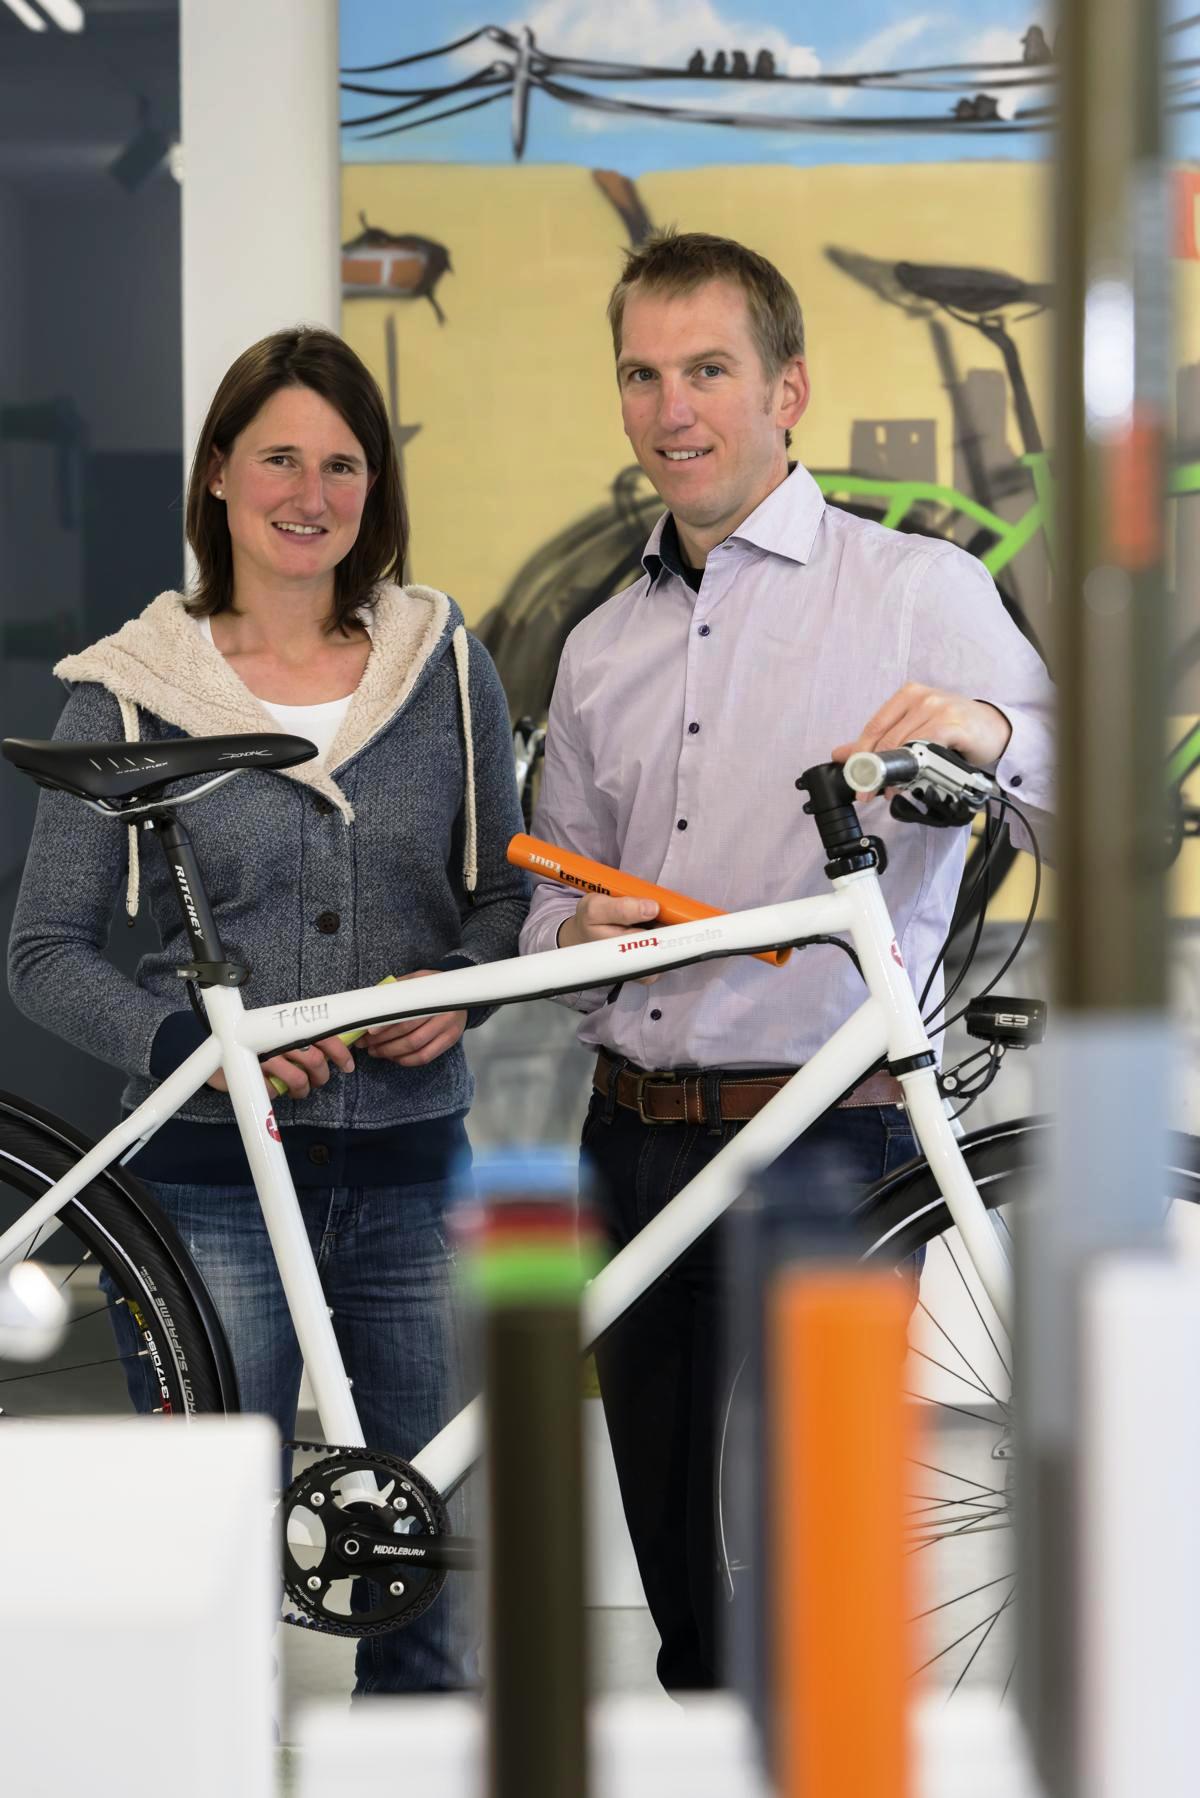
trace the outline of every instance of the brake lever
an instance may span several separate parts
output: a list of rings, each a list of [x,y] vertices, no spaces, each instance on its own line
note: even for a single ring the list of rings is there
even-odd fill
[[[923,810],[914,805],[907,794],[896,793],[890,803],[891,815],[901,821],[941,828],[960,828],[970,824],[978,808],[963,796],[945,795],[935,790],[922,788],[917,794],[923,803]]]

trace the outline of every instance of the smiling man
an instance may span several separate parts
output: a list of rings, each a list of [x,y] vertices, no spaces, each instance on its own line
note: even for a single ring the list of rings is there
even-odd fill
[[[579,624],[566,643],[553,696],[537,830],[544,838],[729,910],[825,891],[824,854],[794,784],[807,765],[925,737],[961,750],[1036,814],[1049,806],[1051,686],[1040,658],[1009,619],[983,566],[948,542],[892,532],[826,505],[814,481],[787,453],[810,396],[800,304],[772,264],[739,243],[702,234],[659,233],[631,252],[609,304],[623,422],[638,460],[668,508],[645,546],[642,577]],[[620,1248],[698,1172],[856,1007],[863,992],[850,962],[834,948],[811,947],[778,972],[749,957],[702,964],[605,994],[580,994],[581,1040],[598,1049],[595,1086],[583,1136],[609,1238]],[[718,1556],[713,1527],[714,1449],[724,1314],[720,1229],[708,1232],[603,1342],[596,1358],[622,1493],[648,1602],[662,1638],[658,1675],[670,1690],[719,1684]],[[851,1204],[862,1188],[914,1153],[898,1084],[884,1073],[865,1081],[784,1156],[789,1215]],[[920,991],[948,929],[965,852],[964,832],[899,825],[887,815],[871,819],[890,852],[884,883],[905,961]],[[652,919],[654,904],[591,895],[574,904],[559,887],[539,882],[521,941],[526,953],[615,935]]]

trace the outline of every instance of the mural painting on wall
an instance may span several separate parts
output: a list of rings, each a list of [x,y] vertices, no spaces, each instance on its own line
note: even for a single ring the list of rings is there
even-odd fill
[[[466,0],[454,0],[423,20],[376,0],[343,0],[343,330],[382,380],[400,447],[421,435],[405,466],[414,523],[413,575],[451,590],[494,651],[515,717],[544,715],[562,642],[577,619],[633,578],[660,504],[621,436],[604,305],[625,248],[663,224],[736,236],[769,256],[793,282],[805,311],[814,397],[796,446],[828,498],[899,528],[946,535],[982,558],[1033,634],[1045,638],[1051,594],[1049,356],[1053,290],[1048,280],[1046,129],[1055,116],[1055,39],[1035,0],[980,0],[965,24],[891,0],[849,0],[835,12],[771,0],[544,1],[514,25],[489,25]],[[1200,587],[1200,107],[1187,91],[1177,105],[1180,465],[1174,470],[1178,586]],[[1172,32],[1168,58],[1186,61],[1185,37]]]

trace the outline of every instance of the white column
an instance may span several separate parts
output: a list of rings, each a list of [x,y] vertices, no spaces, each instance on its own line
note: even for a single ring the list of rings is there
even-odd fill
[[[1200,1360],[1200,1275],[1193,1266],[1126,1254],[1099,1265],[1088,1281],[1083,1300],[1083,1421],[1079,1496],[1082,1675],[1080,1789],[1093,1798],[1189,1798],[1196,1792],[1196,1702],[1200,1684],[1200,1531],[1197,1524],[1197,1494],[1200,1490],[1200,1425],[1194,1384]]]
[[[189,459],[217,382],[236,355],[260,337],[296,321],[339,327],[339,283],[338,0],[180,0],[182,149],[183,334],[185,450]]]
[[[0,1435],[3,1523],[0,1538],[0,1690],[3,1694],[3,1791],[19,1798],[126,1798],[144,1784],[173,1798],[268,1798],[276,1789],[271,1729],[273,1632],[279,1606],[278,1557],[267,1518],[279,1473],[279,1433],[262,1417],[209,1418],[154,1426],[111,1417],[28,1422],[5,1419]]]

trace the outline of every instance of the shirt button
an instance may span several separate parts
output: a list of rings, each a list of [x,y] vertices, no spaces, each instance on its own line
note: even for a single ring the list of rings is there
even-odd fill
[[[700,729],[699,723],[694,721],[688,724],[688,733],[693,735],[698,733]]]
[[[319,914],[316,920],[316,926],[319,932],[328,935],[334,934],[339,930],[341,921],[338,913],[330,909]]]
[[[662,1013],[660,1009],[652,1009],[649,1014],[650,1019],[653,1021],[661,1021]]]
[[[308,1150],[307,1155],[310,1163],[317,1166],[327,1166],[331,1159],[331,1151],[328,1145],[321,1143],[313,1144]]]
[[[1022,785],[1022,776],[1019,774],[1015,774],[1010,778],[1009,785],[1014,788],[1018,787]]]
[[[324,796],[319,794],[314,796],[314,806],[319,815],[326,816],[332,814],[336,809],[333,803]]]
[[[680,831],[685,831],[688,827],[688,821],[682,818],[677,821],[676,829]]]
[[[698,629],[698,634],[702,637],[708,637],[710,634],[710,627],[706,624],[701,624]]]

